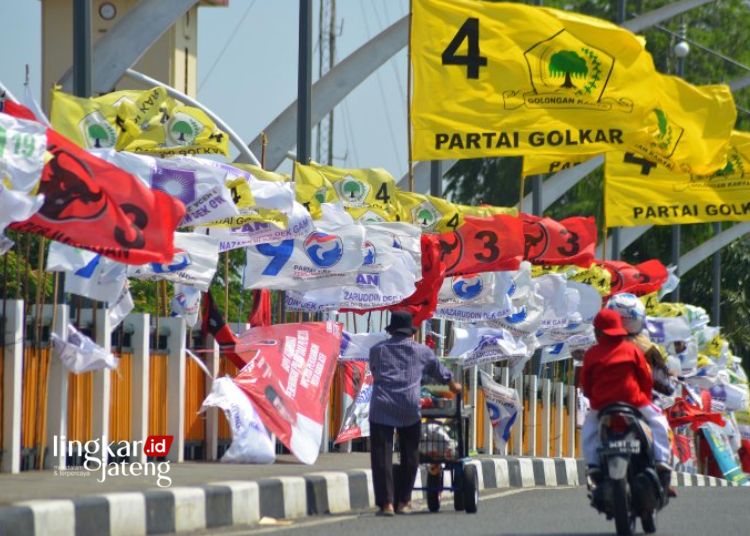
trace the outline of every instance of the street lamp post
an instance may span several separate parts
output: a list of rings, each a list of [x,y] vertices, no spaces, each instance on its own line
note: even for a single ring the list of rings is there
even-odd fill
[[[684,67],[685,59],[690,51],[689,45],[685,39],[686,33],[686,25],[683,21],[680,26],[679,34],[680,40],[673,48],[673,52],[677,59],[676,74],[680,78],[684,77]],[[675,268],[675,276],[680,274],[679,266],[681,239],[681,226],[678,224],[672,226],[671,247],[671,251],[672,263]],[[680,302],[680,286],[678,284],[671,296],[673,302]]]

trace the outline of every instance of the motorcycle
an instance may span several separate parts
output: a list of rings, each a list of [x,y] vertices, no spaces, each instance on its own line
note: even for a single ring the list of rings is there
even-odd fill
[[[608,520],[614,518],[617,536],[631,536],[635,530],[636,519],[640,517],[643,530],[647,534],[656,532],[656,513],[668,504],[669,471],[657,472],[653,452],[653,436],[650,428],[635,407],[625,404],[612,404],[599,411],[599,436],[602,444],[598,449],[600,473],[589,475],[588,489],[592,506],[606,515]]]

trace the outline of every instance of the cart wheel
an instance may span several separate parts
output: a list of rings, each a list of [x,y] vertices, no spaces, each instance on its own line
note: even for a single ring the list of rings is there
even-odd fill
[[[440,508],[440,496],[443,485],[443,472],[442,469],[437,474],[427,473],[427,504],[430,512],[438,512]]]
[[[464,471],[461,467],[456,467],[452,472],[453,481],[452,485],[454,497],[454,509],[457,511],[463,511],[465,508],[465,496],[463,492],[464,486],[464,480],[465,476]]]
[[[466,513],[476,513],[478,504],[478,479],[476,466],[472,465],[464,465],[464,476],[463,489],[457,493],[463,492],[464,498],[464,504]]]

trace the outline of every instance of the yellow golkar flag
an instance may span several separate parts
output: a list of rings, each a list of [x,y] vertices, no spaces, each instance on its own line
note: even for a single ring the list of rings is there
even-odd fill
[[[650,54],[645,50],[643,40],[628,31],[606,21],[573,13],[518,4],[457,0],[413,0],[411,51],[413,74],[413,96],[411,104],[414,158],[418,160],[468,158],[503,155],[567,153],[589,154],[623,146],[626,135],[646,134],[648,126],[648,116],[658,103],[653,88],[657,75]]]
[[[733,131],[730,140],[730,147],[725,167],[712,175],[696,175],[675,173],[639,155],[627,152],[611,152],[606,154],[605,177],[605,218],[607,226],[665,225],[725,221],[750,221],[750,133]]]

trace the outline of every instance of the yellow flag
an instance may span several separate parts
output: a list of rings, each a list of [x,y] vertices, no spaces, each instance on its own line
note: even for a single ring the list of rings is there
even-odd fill
[[[466,0],[413,0],[411,39],[410,43],[414,80],[412,104],[413,154],[416,160],[468,158],[535,153],[591,154],[623,145],[625,135],[647,130],[647,115],[657,105],[653,87],[656,73],[651,56],[645,49],[643,40],[628,31],[606,21],[574,13],[519,4]]]
[[[640,297],[641,301],[643,302],[648,316],[659,317],[674,317],[681,316],[685,311],[684,304],[680,303],[661,302],[657,291]]]
[[[308,166],[295,163],[295,180],[298,186],[303,183],[315,197],[314,201],[320,202],[338,199],[356,220],[365,222],[374,221],[397,221],[401,212],[396,194],[397,189],[394,178],[386,170],[378,168],[370,169],[344,169],[312,163]]]
[[[528,154],[523,157],[523,176],[527,177],[531,175],[547,174],[556,173],[560,171],[574,167],[598,155],[596,154],[566,155],[562,154],[554,155],[540,154]]]
[[[658,105],[648,114],[651,122],[649,137],[625,135],[629,151],[635,152],[673,172],[707,175],[721,169],[726,165],[731,133],[736,121],[736,109],[730,88],[725,85],[694,86],[677,77],[659,74],[659,83],[654,85],[653,91],[658,97]]]
[[[113,92],[99,97],[86,99],[76,97],[54,89],[52,93],[51,120],[54,129],[87,149],[108,148],[153,154],[158,156],[212,154],[228,155],[228,138],[203,111],[195,107],[187,106],[168,96],[164,88],[158,87],[148,90],[129,90]]]
[[[287,182],[291,181],[291,175],[279,173],[263,169],[261,167],[251,164],[233,162],[231,165],[242,170],[250,173],[258,179],[273,182]]]
[[[593,287],[602,296],[609,296],[611,287],[611,273],[602,267],[597,265],[593,265],[588,268],[584,268],[574,265],[532,265],[532,276],[537,277],[549,273],[557,273],[565,275],[568,280],[589,285]]]
[[[721,171],[709,176],[677,174],[633,153],[611,152],[606,155],[604,201],[607,226],[661,225],[723,221],[750,221],[750,134],[734,131],[731,136],[727,164]]]
[[[453,231],[463,225],[465,216],[489,216],[495,214],[507,214],[516,216],[518,211],[514,208],[496,207],[489,206],[475,207],[452,203],[442,198],[412,192],[398,191],[398,197],[401,207],[401,220],[421,227],[424,232],[435,232],[439,233]]]
[[[310,166],[303,165],[295,161],[294,166],[294,176],[296,197],[297,201],[304,205],[314,219],[318,219],[322,217],[322,213],[320,207],[320,203],[333,202],[337,202],[339,198],[330,180],[322,173]]]

